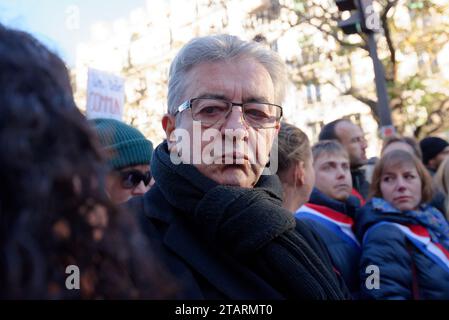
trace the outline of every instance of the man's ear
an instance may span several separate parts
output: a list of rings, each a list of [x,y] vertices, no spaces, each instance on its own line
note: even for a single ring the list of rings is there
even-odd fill
[[[304,161],[300,161],[296,163],[295,168],[295,178],[299,185],[302,186],[305,184],[305,178],[306,174],[305,170],[305,165]]]
[[[176,138],[174,135],[174,131],[176,127],[176,120],[175,116],[169,114],[165,114],[162,119],[162,125],[164,132],[165,130],[168,147],[169,151],[173,147],[176,142]]]
[[[280,129],[281,127],[281,123],[279,122],[275,127],[276,136],[278,134],[279,134]]]

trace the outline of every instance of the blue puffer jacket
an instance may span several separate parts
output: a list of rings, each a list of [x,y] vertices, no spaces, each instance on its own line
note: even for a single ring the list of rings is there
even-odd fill
[[[414,240],[413,234],[417,232],[408,232],[412,230],[424,230],[424,234],[429,231],[415,219],[405,215],[380,198],[373,198],[362,208],[356,213],[356,234],[362,244],[362,254],[360,262],[361,297],[367,299],[449,299],[449,264],[445,264],[444,259],[436,260],[435,256],[429,255],[429,250],[420,249],[419,241]],[[379,285],[377,289],[373,284],[373,269],[367,268],[370,266],[378,267],[379,275]],[[428,237],[427,249],[435,248],[435,244]],[[429,211],[430,206],[422,205],[420,209]],[[445,261],[449,263],[449,255]]]
[[[339,201],[331,198],[314,188],[309,201],[306,205],[298,209],[294,216],[301,220],[321,238],[326,246],[334,266],[343,278],[354,299],[358,299],[360,286],[358,273],[359,267],[359,262],[361,250],[356,238],[350,229],[344,229],[328,220],[324,220],[310,214],[310,209],[314,210],[316,209],[320,210],[319,206],[327,208],[338,214],[333,215],[336,222],[350,221],[354,216],[357,209],[360,208],[360,200],[351,195],[346,202]],[[317,206],[307,206],[311,204]],[[346,234],[345,231],[351,235]]]

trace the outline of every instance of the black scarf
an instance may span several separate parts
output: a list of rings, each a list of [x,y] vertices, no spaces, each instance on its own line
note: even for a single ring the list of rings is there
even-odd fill
[[[262,176],[254,188],[244,188],[221,185],[201,174],[194,166],[182,164],[176,165],[172,163],[165,141],[157,147],[153,155],[151,169],[156,182],[166,199],[183,214],[194,221],[206,238],[215,243],[239,260],[247,264],[275,288],[288,298],[319,299],[344,299],[345,295],[341,290],[331,266],[323,264],[301,233],[295,230],[295,219],[291,213],[282,208],[282,191],[280,182],[276,175]],[[305,229],[304,234],[310,232]],[[314,240],[309,238],[309,242]]]

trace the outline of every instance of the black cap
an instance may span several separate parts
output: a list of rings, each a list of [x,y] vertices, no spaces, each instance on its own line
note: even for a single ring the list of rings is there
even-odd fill
[[[438,137],[427,137],[420,141],[420,146],[423,156],[423,163],[427,166],[428,162],[434,158],[448,146],[449,146],[449,143],[445,140]]]

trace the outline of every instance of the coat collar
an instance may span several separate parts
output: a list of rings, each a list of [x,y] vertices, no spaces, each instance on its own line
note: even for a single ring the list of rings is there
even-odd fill
[[[233,258],[222,253],[222,251],[215,248],[206,240],[200,238],[194,224],[190,221],[175,213],[177,209],[171,206],[164,198],[156,184],[144,197],[143,209],[146,217],[150,219],[156,219],[164,222],[168,225],[163,238],[163,244],[211,283],[215,288],[226,296],[232,299],[282,299],[283,297],[268,284],[254,273]]]
[[[326,195],[316,188],[314,188],[310,197],[309,201],[310,203],[327,207],[333,210],[349,216],[354,219],[355,212],[360,206],[360,201],[356,196],[350,195],[346,201],[339,201],[332,198]]]

